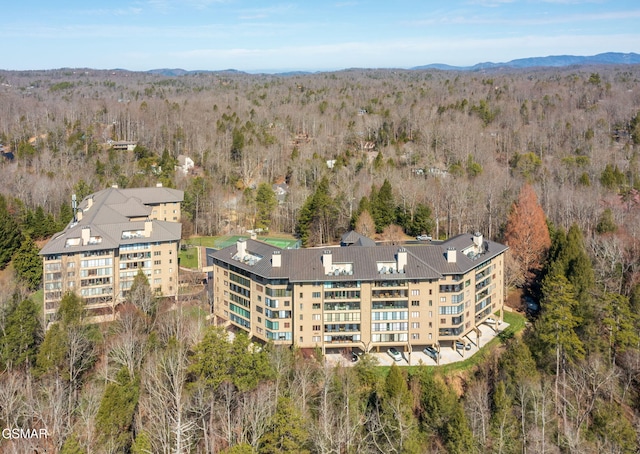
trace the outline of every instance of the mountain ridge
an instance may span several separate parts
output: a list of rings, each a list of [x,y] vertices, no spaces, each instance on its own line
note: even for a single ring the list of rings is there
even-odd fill
[[[640,64],[640,54],[634,53],[607,52],[589,56],[561,55],[557,55],[541,57],[532,57],[516,59],[506,62],[495,63],[493,62],[484,62],[469,66],[455,66],[437,63],[412,67],[411,70],[434,69],[446,70],[471,71],[502,68],[519,68],[552,67],[582,66],[586,65],[633,64]]]

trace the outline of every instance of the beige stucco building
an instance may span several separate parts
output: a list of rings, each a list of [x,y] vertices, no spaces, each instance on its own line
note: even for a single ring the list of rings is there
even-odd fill
[[[351,239],[340,247],[313,249],[281,250],[262,242],[247,239],[209,255],[213,265],[214,314],[218,323],[229,323],[264,341],[307,348],[321,348],[324,352],[354,348],[366,351],[385,349],[393,346],[405,351],[412,351],[428,345],[438,346],[477,335],[477,326],[491,317],[501,318],[504,299],[504,257],[507,247],[495,242],[485,240],[480,233],[457,236],[446,241],[422,245],[380,246],[367,239]]]
[[[182,191],[159,186],[150,188],[119,189],[115,186],[87,196],[75,210],[75,217],[63,231],[53,236],[40,252],[43,260],[44,312],[47,323],[53,320],[62,296],[68,291],[74,291],[84,299],[88,315],[96,320],[108,320],[114,317],[116,306],[124,300],[138,271],[142,270],[146,276],[152,289],[159,295],[176,297],[178,290],[178,247],[181,236],[180,207],[183,197]]]

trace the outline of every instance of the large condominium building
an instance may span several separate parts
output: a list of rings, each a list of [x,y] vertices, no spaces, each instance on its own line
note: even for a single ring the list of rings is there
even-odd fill
[[[116,306],[124,300],[138,271],[142,270],[146,276],[152,289],[163,296],[176,296],[178,289],[178,247],[181,236],[180,206],[184,192],[160,186],[149,188],[120,189],[115,186],[87,196],[74,210],[74,219],[63,231],[53,236],[40,252],[43,257],[44,307],[46,322],[53,320],[63,294],[73,290],[85,300],[89,316],[94,316],[98,320],[107,320],[113,317]]]
[[[368,351],[394,346],[408,352],[426,346],[454,342],[466,336],[475,340],[479,325],[495,313],[502,317],[504,293],[504,254],[508,247],[485,239],[480,233],[457,236],[446,241],[423,245],[391,246],[376,245],[368,239],[355,241],[352,233],[340,248],[281,250],[262,242],[242,239],[236,244],[210,254],[210,260],[213,264],[214,314],[218,323],[226,322],[246,331],[255,338],[280,344],[293,344],[302,348],[322,348],[324,352],[352,348]]]

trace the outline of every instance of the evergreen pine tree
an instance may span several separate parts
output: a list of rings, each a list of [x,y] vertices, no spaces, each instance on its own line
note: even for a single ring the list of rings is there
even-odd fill
[[[27,368],[35,363],[38,347],[42,339],[42,330],[39,318],[39,309],[36,303],[30,299],[25,299],[16,304],[13,304],[7,315],[3,334],[0,337],[0,369],[18,367],[25,367]]]
[[[12,258],[15,251],[19,248],[23,238],[18,224],[9,211],[5,197],[0,194],[0,270],[5,268]]]
[[[34,241],[28,235],[22,242],[20,248],[14,253],[13,260],[14,269],[18,278],[26,284],[31,290],[35,290],[40,286],[43,270],[42,265],[42,261],[39,255],[39,250]]]

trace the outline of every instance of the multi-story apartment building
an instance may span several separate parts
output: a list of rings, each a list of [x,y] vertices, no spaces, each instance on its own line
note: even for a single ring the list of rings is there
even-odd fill
[[[150,188],[120,189],[112,187],[87,196],[74,210],[74,218],[66,228],[52,237],[39,254],[43,256],[44,312],[47,323],[53,319],[63,295],[68,291],[74,291],[85,300],[88,315],[96,320],[109,320],[115,313],[115,307],[125,299],[137,273],[142,270],[146,276],[152,289],[164,296],[176,296],[178,291],[178,247],[181,236],[180,205],[183,199],[183,191],[158,186]]]
[[[480,233],[457,236],[446,241],[423,245],[391,246],[376,245],[370,241],[348,241],[349,246],[315,249],[281,250],[262,242],[242,239],[235,244],[209,255],[213,266],[214,315],[218,323],[226,322],[246,331],[255,338],[280,344],[293,344],[302,348],[322,348],[324,352],[352,348],[368,351],[394,346],[408,352],[429,345],[440,346],[464,338],[475,339],[479,325],[496,313],[502,318],[504,294],[504,254],[508,247],[485,239]]]

